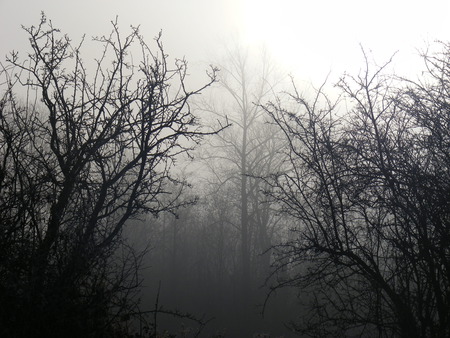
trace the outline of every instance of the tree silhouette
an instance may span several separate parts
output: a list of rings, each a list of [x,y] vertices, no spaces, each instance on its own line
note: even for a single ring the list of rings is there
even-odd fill
[[[337,85],[342,91],[342,100],[332,101],[320,88],[314,100],[307,101],[295,90],[291,97],[298,111],[276,102],[264,106],[284,132],[289,143],[288,155],[291,167],[270,180],[276,192],[271,195],[296,222],[291,239],[276,248],[279,256],[276,266],[279,271],[285,271],[274,288],[289,285],[302,288],[306,311],[299,324],[294,325],[299,332],[314,337],[336,336],[419,337],[445,337],[450,334],[449,251],[450,226],[449,145],[450,136],[449,121],[449,45],[445,44],[442,54],[424,55],[427,70],[417,82],[388,75],[386,70],[390,62],[373,70],[366,55],[366,69],[356,77],[344,76]]]
[[[75,47],[69,38],[61,33],[42,15],[39,25],[27,28],[31,49],[26,60],[21,60],[16,52],[12,52],[0,71],[3,92],[0,102],[0,303],[1,336],[111,336],[118,321],[129,309],[130,292],[140,283],[136,272],[140,257],[120,238],[126,220],[139,218],[140,214],[175,210],[180,204],[177,198],[184,184],[170,174],[176,156],[193,148],[207,132],[201,129],[189,106],[190,98],[215,81],[215,69],[209,75],[209,81],[204,87],[191,91],[186,87],[186,62],[178,59],[171,69],[159,37],[155,38],[157,53],[153,53],[135,27],[125,38],[119,34],[117,19],[110,35],[93,39],[102,49],[93,69],[82,60],[82,43]]]

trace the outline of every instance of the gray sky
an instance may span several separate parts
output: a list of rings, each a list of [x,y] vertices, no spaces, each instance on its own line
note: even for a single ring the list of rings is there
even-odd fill
[[[84,32],[89,37],[108,33],[111,29],[110,22],[118,15],[122,33],[127,33],[130,24],[141,26],[141,31],[146,38],[151,39],[163,29],[163,41],[167,53],[174,57],[185,57],[192,65],[210,61],[227,40],[238,37],[253,45],[264,43],[283,68],[303,80],[321,81],[332,69],[334,74],[341,74],[344,70],[357,71],[362,63],[360,43],[368,50],[372,50],[377,60],[383,61],[397,50],[396,65],[401,72],[410,70],[414,65],[410,59],[416,48],[422,48],[437,39],[448,40],[450,32],[450,1],[446,0],[382,0],[376,1],[354,0],[160,0],[84,0],[74,1],[52,0],[0,0],[0,54],[2,61],[7,52],[13,49],[23,51],[27,45],[26,34],[19,29],[21,24],[28,26],[38,23],[40,11],[44,11],[53,24],[77,42]]]

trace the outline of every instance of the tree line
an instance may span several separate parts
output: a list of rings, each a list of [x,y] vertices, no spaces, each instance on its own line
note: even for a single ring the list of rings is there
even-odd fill
[[[75,45],[43,16],[37,26],[25,28],[31,45],[26,58],[13,51],[0,67],[0,334],[5,337],[52,336],[94,337],[163,336],[161,315],[169,315],[199,326],[188,333],[198,337],[211,316],[229,316],[236,327],[227,334],[249,336],[257,331],[259,311],[287,325],[291,333],[313,337],[447,337],[450,333],[450,176],[449,43],[439,43],[439,51],[423,53],[424,71],[414,79],[394,75],[390,60],[378,67],[363,50],[363,67],[359,74],[343,76],[336,85],[341,95],[328,95],[326,83],[312,94],[293,84],[282,93],[273,64],[263,52],[255,57],[242,47],[229,52],[218,68],[211,68],[204,86],[189,90],[186,60],[169,61],[159,35],[151,47],[135,27],[126,37],[120,34],[117,22],[112,22],[112,34],[94,39],[101,52],[91,67],[82,59],[83,43]],[[143,308],[137,291],[150,279],[151,290],[151,307]],[[195,312],[210,309],[203,318],[163,306],[165,298],[170,305]],[[183,174],[180,165],[196,168],[194,174]]]

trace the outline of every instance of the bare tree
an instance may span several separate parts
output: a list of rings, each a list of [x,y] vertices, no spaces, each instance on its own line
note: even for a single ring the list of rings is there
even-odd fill
[[[159,36],[156,40],[156,53],[152,52],[135,27],[127,37],[120,36],[116,20],[111,35],[94,39],[103,50],[92,69],[87,68],[81,56],[82,44],[74,46],[68,37],[61,34],[43,15],[38,26],[27,28],[31,49],[26,60],[21,60],[16,52],[12,53],[0,70],[3,90],[0,105],[0,299],[2,305],[0,315],[2,336],[74,336],[107,335],[127,308],[128,294],[139,282],[136,276],[136,261],[120,238],[125,221],[146,213],[156,215],[162,211],[173,210],[179,206],[178,196],[183,184],[170,174],[176,156],[192,149],[207,132],[202,131],[189,106],[190,98],[215,81],[215,69],[209,75],[209,81],[204,87],[191,91],[186,88],[186,62],[178,59],[171,69]],[[26,99],[20,101],[20,84],[26,89]]]
[[[320,88],[314,100],[307,101],[296,90],[291,97],[300,109],[294,113],[277,101],[265,106],[266,111],[272,115],[274,122],[282,128],[289,143],[288,153],[292,168],[273,177],[274,197],[297,223],[291,240],[278,247],[278,270],[288,269],[274,288],[289,285],[296,286],[309,293],[302,298],[308,300],[300,325],[296,325],[298,332],[315,337],[333,336],[420,337],[444,337],[450,335],[449,215],[448,139],[450,134],[448,127],[449,106],[448,85],[450,48],[446,44],[441,55],[425,55],[427,70],[419,83],[389,76],[386,72],[389,62],[373,71],[366,56],[366,69],[356,77],[346,76],[338,84],[345,98],[345,106],[350,108],[343,115],[338,109],[344,106],[343,101],[332,102]]]
[[[271,228],[273,224],[273,215],[270,210],[270,204],[265,202],[262,192],[264,183],[260,178],[268,173],[280,160],[278,150],[283,146],[280,142],[280,132],[278,128],[266,123],[267,117],[259,105],[274,93],[274,87],[277,83],[274,65],[264,51],[256,57],[251,57],[249,49],[237,47],[227,53],[226,59],[222,62],[219,82],[216,96],[221,98],[220,102],[203,102],[202,109],[216,116],[227,119],[231,126],[211,140],[211,151],[206,157],[207,161],[212,163],[211,168],[215,176],[215,184],[219,186],[232,185],[236,191],[239,220],[232,220],[239,231],[240,243],[240,258],[242,290],[245,297],[250,294],[250,287],[259,255],[271,246]]]

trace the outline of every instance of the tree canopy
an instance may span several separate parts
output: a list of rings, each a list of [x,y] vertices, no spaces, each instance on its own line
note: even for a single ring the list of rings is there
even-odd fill
[[[450,45],[442,44],[442,54],[424,54],[426,71],[415,81],[394,76],[387,72],[389,62],[382,66],[371,65],[365,54],[366,68],[356,76],[345,76],[337,83],[343,96],[333,102],[321,87],[314,100],[307,100],[296,91],[289,96],[294,109],[282,101],[266,104],[265,109],[284,132],[289,144],[286,154],[290,167],[269,179],[275,190],[272,196],[296,222],[291,239],[278,246],[277,270],[289,269],[290,273],[280,278],[277,286],[292,285],[311,293],[302,297],[308,309],[315,309],[302,317],[295,327],[301,333],[316,337],[334,336],[421,337],[444,337],[450,335],[450,213],[450,179],[449,175],[450,105],[449,69]]]
[[[135,272],[140,259],[122,239],[121,235],[125,222],[146,213],[156,215],[162,211],[173,210],[181,204],[178,199],[183,183],[170,173],[176,157],[194,147],[207,132],[199,126],[189,104],[192,96],[197,94],[215,80],[215,70],[211,70],[209,81],[204,87],[191,91],[186,86],[186,61],[180,60],[170,67],[159,36],[155,41],[155,52],[150,48],[135,27],[127,37],[121,35],[115,21],[110,35],[95,39],[100,51],[94,69],[87,67],[82,57],[82,44],[74,46],[69,38],[58,31],[43,15],[39,24],[25,29],[28,34],[31,50],[25,59],[13,51],[0,70],[2,90],[0,100],[0,245],[0,315],[2,336],[67,336],[112,335],[117,318],[128,312],[129,293],[141,282]]]

